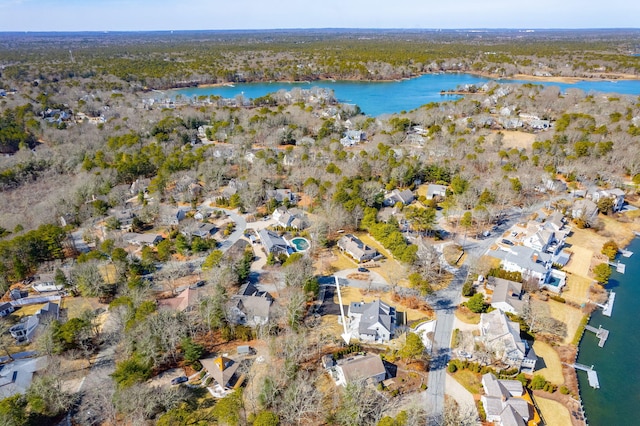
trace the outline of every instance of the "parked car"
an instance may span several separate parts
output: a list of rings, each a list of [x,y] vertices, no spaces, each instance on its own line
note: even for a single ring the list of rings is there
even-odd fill
[[[359,267],[358,270],[358,272],[362,272],[365,273],[370,271],[368,269],[363,267]]]
[[[188,381],[188,378],[185,376],[180,376],[171,380],[171,385],[177,385]]]
[[[206,281],[204,280],[200,280],[195,283],[195,287],[201,287],[205,285],[206,283]]]
[[[507,239],[502,239],[502,243],[510,246],[514,246],[514,243],[511,241]]]

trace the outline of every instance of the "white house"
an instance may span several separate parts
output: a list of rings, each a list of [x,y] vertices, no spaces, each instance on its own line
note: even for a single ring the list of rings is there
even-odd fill
[[[486,420],[497,425],[506,426],[525,426],[532,417],[533,411],[528,402],[521,397],[524,393],[522,384],[516,380],[498,380],[492,373],[488,373],[482,376],[482,382],[484,393],[481,397],[481,402],[484,408],[486,415]]]
[[[365,341],[382,343],[387,342],[392,338],[397,324],[397,314],[395,308],[383,303],[378,299],[370,303],[358,302],[353,302],[349,305],[348,314],[348,326],[352,336],[361,340]]]
[[[480,335],[477,339],[485,345],[486,349],[492,352],[494,357],[498,360],[512,367],[529,371],[533,371],[537,361],[537,357],[533,349],[524,341],[520,338],[520,327],[519,323],[509,320],[505,313],[498,309],[488,313],[481,314],[479,326]]]
[[[342,237],[341,237],[337,244],[340,249],[348,254],[357,261],[360,262],[370,260],[376,257],[378,254],[376,250],[363,243],[360,239],[351,234],[348,234]]]
[[[445,198],[446,196],[447,186],[435,184],[429,184],[427,188],[427,193],[426,198],[430,200],[434,198],[434,197],[438,197]]]
[[[497,309],[514,314],[522,314],[525,303],[523,296],[522,283],[516,282],[495,277],[489,277],[488,281],[493,288],[493,293],[491,297],[491,306]]]

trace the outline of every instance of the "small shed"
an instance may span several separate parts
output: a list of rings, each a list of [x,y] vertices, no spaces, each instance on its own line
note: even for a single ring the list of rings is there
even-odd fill
[[[251,355],[253,352],[252,348],[248,345],[242,345],[237,347],[237,351],[238,355]]]

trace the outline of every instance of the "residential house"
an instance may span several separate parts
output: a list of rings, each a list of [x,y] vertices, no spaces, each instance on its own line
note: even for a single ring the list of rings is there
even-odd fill
[[[8,302],[7,302],[0,304],[0,317],[5,317],[9,315],[14,312],[14,308],[12,304]]]
[[[447,197],[446,196],[447,186],[443,185],[433,184],[429,184],[427,188],[427,193],[426,198],[430,200],[436,197],[443,198]]]
[[[520,336],[520,327],[519,323],[509,320],[505,313],[498,309],[488,313],[481,314],[479,326],[480,335],[477,339],[483,344],[488,351],[492,352],[495,359],[511,367],[533,372],[537,361],[537,357],[532,347],[529,347],[528,343],[522,340]]]
[[[548,179],[543,179],[544,187],[547,190],[553,192],[561,193],[566,192],[568,188],[565,182],[562,181],[558,179],[550,179],[546,178]]]
[[[201,359],[200,362],[203,367],[221,388],[225,391],[233,389],[239,382],[240,377],[237,371],[240,364],[225,356],[218,356],[220,357],[213,358]]]
[[[346,386],[351,383],[355,383],[365,381],[375,385],[385,380],[387,374],[386,369],[379,355],[373,354],[366,354],[353,356],[338,361],[335,366],[331,367],[337,385]]]
[[[554,292],[559,292],[566,283],[566,273],[552,268],[554,258],[550,253],[535,251],[537,250],[524,246],[513,246],[508,248],[502,247],[498,250],[490,250],[488,254],[492,257],[500,259],[502,268],[511,272],[521,272],[523,279],[535,282],[541,287],[545,286]]]
[[[247,283],[240,287],[239,292],[231,297],[228,309],[229,318],[230,322],[236,324],[254,326],[263,325],[269,322],[270,314],[270,308],[273,302],[273,298],[268,292],[260,291],[253,284]]]
[[[143,234],[135,233],[127,233],[123,235],[123,240],[132,245],[145,246],[154,246],[164,239],[161,235],[152,233]]]
[[[286,228],[292,228],[298,230],[306,229],[307,225],[303,212],[294,212],[294,210],[289,211],[286,207],[280,206],[273,212],[272,217],[276,222],[277,225]]]
[[[217,232],[218,228],[214,225],[210,223],[201,223],[195,222],[185,228],[181,233],[186,236],[197,237],[204,239],[210,238]]]
[[[197,304],[199,298],[197,289],[192,289],[191,287],[187,287],[176,296],[171,298],[163,299],[158,300],[158,309],[165,309],[172,310],[180,312],[188,312],[192,310]]]
[[[365,341],[382,343],[387,342],[393,337],[395,329],[397,325],[397,316],[396,309],[378,300],[369,303],[359,302],[353,302],[349,305],[348,314],[348,326],[352,336]]]
[[[580,218],[584,219],[588,223],[593,223],[597,219],[598,211],[597,205],[592,201],[588,199],[579,199],[574,202],[572,207],[571,214],[574,219]]]
[[[23,318],[21,322],[13,326],[9,330],[11,334],[18,342],[31,341],[35,335],[37,330],[40,325],[55,320],[59,319],[59,304],[48,302],[33,315]]]
[[[188,209],[184,208],[175,207],[167,206],[160,206],[160,213],[161,221],[164,225],[177,226],[181,221],[185,219]]]
[[[600,199],[610,198],[613,203],[612,211],[616,212],[620,211],[624,205],[625,199],[625,192],[618,188],[614,188],[612,189],[598,189],[590,191],[586,193],[587,198],[591,198],[596,204]]]
[[[343,138],[339,140],[344,147],[348,147],[356,145],[366,140],[366,134],[364,131],[356,130],[347,130],[344,134]]]
[[[514,314],[522,314],[526,302],[523,298],[524,294],[523,295],[522,283],[516,282],[495,277],[488,277],[488,286],[493,287],[493,293],[491,299],[491,306],[497,309]]]
[[[34,374],[46,368],[48,363],[47,357],[39,357],[37,358],[31,358],[15,360],[0,366],[0,399],[4,399],[17,394],[25,394],[31,384]]]
[[[409,190],[405,190],[401,191],[397,189],[395,189],[389,193],[385,195],[383,203],[386,206],[393,206],[398,202],[404,205],[409,205],[415,198],[413,192]]]
[[[554,230],[554,232],[558,232],[563,230],[565,226],[565,220],[564,216],[561,211],[556,211],[546,219],[545,226],[547,226]]]
[[[148,190],[148,187],[150,183],[150,179],[146,178],[137,178],[131,185],[129,190],[132,195],[136,195],[141,192],[145,194]]]
[[[295,204],[297,200],[296,194],[289,189],[283,188],[282,189],[268,190],[266,191],[266,195],[268,199],[273,199],[279,203],[284,203],[285,201],[290,204]]]
[[[127,232],[131,232],[133,222],[135,215],[132,209],[122,207],[120,208],[113,208],[108,211],[110,217],[115,219],[119,224],[120,229]]]
[[[257,232],[260,240],[267,253],[273,253],[274,255],[278,255],[283,254],[288,255],[292,249],[283,238],[276,233],[267,229],[263,229]]]
[[[340,238],[337,244],[342,251],[348,254],[354,259],[359,262],[366,261],[373,259],[378,255],[377,251],[363,243],[360,239],[351,234],[347,234]]]
[[[194,219],[201,221],[203,221],[211,216],[212,212],[212,209],[205,207],[201,207],[194,215]]]
[[[524,391],[522,384],[516,380],[498,380],[493,373],[488,373],[482,376],[482,382],[484,393],[481,397],[481,402],[484,408],[486,415],[486,420],[495,424],[503,426],[526,426],[533,417],[533,408],[526,400],[522,398]]]

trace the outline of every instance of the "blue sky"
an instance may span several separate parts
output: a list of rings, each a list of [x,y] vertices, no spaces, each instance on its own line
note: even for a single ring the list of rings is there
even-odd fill
[[[209,0],[136,0],[0,0],[0,31],[65,31],[168,30],[304,28],[573,28],[614,28],[640,26],[640,2],[636,0],[613,0],[605,1],[583,0],[483,0],[315,0],[311,2],[302,0]]]

